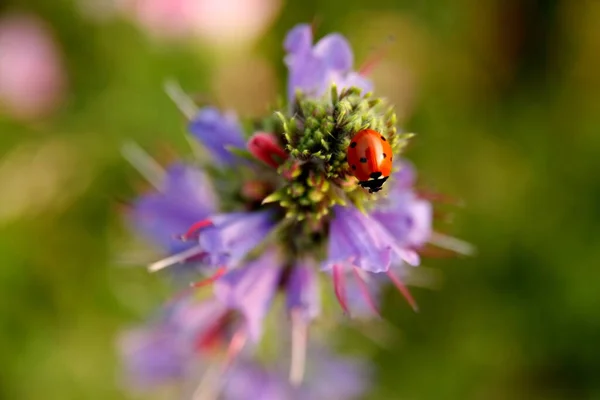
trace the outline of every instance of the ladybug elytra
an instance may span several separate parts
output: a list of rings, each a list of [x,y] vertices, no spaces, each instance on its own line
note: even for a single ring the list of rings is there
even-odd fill
[[[393,157],[392,149],[386,138],[378,132],[370,129],[366,129],[360,131],[354,135],[347,150],[347,159],[351,172],[359,181],[360,185],[371,193],[378,192],[391,174]]]

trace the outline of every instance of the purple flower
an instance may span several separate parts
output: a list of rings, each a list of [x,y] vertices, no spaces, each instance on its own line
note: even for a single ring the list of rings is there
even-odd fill
[[[119,347],[125,363],[126,372],[131,386],[141,389],[166,383],[183,377],[185,373],[186,354],[180,343],[176,339],[173,331],[165,327],[159,326],[128,330],[119,339]]]
[[[231,268],[236,266],[245,258],[248,253],[264,240],[274,225],[271,211],[261,211],[259,212],[241,212],[217,215],[210,218],[212,225],[201,231],[199,235],[199,242],[200,246],[206,253],[206,262],[214,266]]]
[[[327,93],[332,84],[336,84],[340,90],[346,88],[354,86],[368,92],[373,88],[370,80],[353,71],[353,53],[346,39],[340,34],[330,34],[324,37],[313,46],[313,35],[310,25],[302,24],[292,29],[287,36],[284,43],[284,47],[287,52],[285,60],[289,70],[288,93],[288,100],[292,101],[298,89],[310,97],[320,97]]]
[[[227,147],[245,148],[246,144],[243,133],[242,128],[233,114],[224,114],[214,107],[205,107],[199,111],[195,117],[190,121],[188,129],[196,139],[200,141],[208,150],[214,162],[220,165],[230,165],[234,164],[236,160],[236,156],[229,151]]]
[[[148,194],[140,197],[135,204],[132,213],[132,218],[134,225],[137,229],[170,253],[177,253],[189,249],[194,243],[182,241],[179,237],[183,234],[196,222],[204,219],[215,212],[217,207],[217,201],[211,185],[207,177],[202,171],[192,167],[177,163],[172,165],[167,169],[162,190],[157,193]]]
[[[403,164],[387,185],[388,195],[384,198],[356,195],[353,178],[348,175],[346,165],[337,161],[347,133],[344,129],[325,139],[322,133],[361,118],[375,126],[393,126],[395,117],[376,108],[344,110],[340,121],[325,95],[331,88],[371,90],[371,82],[363,76],[366,70],[353,71],[353,53],[345,37],[331,33],[314,44],[310,26],[301,24],[289,32],[284,44],[289,72],[289,97],[293,111],[306,105],[319,111],[302,115],[275,113],[279,122],[270,118],[245,140],[241,126],[233,116],[208,106],[197,111],[195,104],[173,85],[166,89],[190,121],[189,130],[213,158],[204,171],[176,163],[168,168],[162,182],[155,181],[157,167],[141,154],[131,160],[158,189],[157,193],[142,196],[135,205],[132,218],[137,228],[172,254],[148,266],[152,272],[179,263],[197,262],[202,268],[185,268],[185,273],[210,273],[200,277],[169,303],[155,324],[125,334],[121,345],[132,381],[141,387],[177,379],[195,386],[194,398],[322,400],[334,399],[349,400],[362,396],[371,374],[360,361],[335,358],[324,348],[311,349],[308,340],[312,321],[319,316],[321,309],[317,272],[319,268],[332,276],[334,293],[345,312],[358,316],[379,315],[379,298],[384,282],[391,281],[416,310],[415,302],[401,280],[413,266],[419,265],[424,244],[450,240],[432,233],[432,206],[414,192],[415,172],[409,164]],[[279,332],[289,333],[289,368],[272,368],[244,358],[257,349],[268,314],[279,291],[285,298],[288,320]],[[225,211],[217,210],[218,202],[204,173],[218,175],[219,193],[228,196],[223,202]],[[200,362],[206,376],[196,382],[191,369]],[[261,163],[250,166],[236,149],[242,149]],[[201,298],[199,290],[212,284],[212,298]],[[348,199],[348,206],[340,206],[341,199]],[[204,361],[217,361],[212,367]],[[304,96],[293,98],[298,91]]]
[[[239,311],[244,317],[249,337],[255,341],[259,339],[262,333],[262,323],[270,307],[272,299],[277,289],[281,274],[281,267],[277,258],[272,252],[266,252],[258,259],[248,263],[244,266],[230,271],[217,281],[214,286],[216,298],[223,304],[230,309]]]

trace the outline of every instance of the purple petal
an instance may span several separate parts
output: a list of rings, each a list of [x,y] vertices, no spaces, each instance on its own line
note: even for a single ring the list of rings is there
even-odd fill
[[[312,27],[308,24],[300,24],[291,29],[287,35],[284,41],[284,49],[289,53],[303,53],[311,49],[313,37],[312,36]]]
[[[323,347],[311,348],[308,361],[306,378],[299,387],[293,387],[282,371],[287,368],[276,365],[265,366],[253,361],[243,361],[234,366],[227,375],[222,395],[225,400],[241,400],[250,399],[273,400],[346,400],[357,399],[364,395],[370,385],[371,377],[371,372],[366,364],[354,359],[336,357]]]
[[[412,189],[415,183],[416,179],[416,171],[413,165],[408,162],[403,160],[400,164],[400,168],[398,172],[394,173],[392,180],[394,189]]]
[[[176,332],[176,340],[188,348],[193,349],[204,334],[215,326],[220,320],[227,310],[219,301],[212,299],[205,301],[199,301],[193,297],[187,297],[174,304],[168,312],[167,321],[168,325]]]
[[[276,372],[268,370],[256,363],[250,362],[242,362],[235,366],[228,375],[226,383],[222,394],[224,400],[245,400],[249,399],[272,400],[293,400],[290,396],[291,390],[288,383],[285,378]]]
[[[297,264],[293,268],[286,286],[286,292],[287,296],[286,301],[287,307],[289,311],[297,310],[301,311],[303,317],[306,321],[310,321],[318,316],[320,312],[320,299],[315,268],[311,265]]]
[[[314,57],[310,53],[305,55],[286,59],[289,68],[288,85],[288,97],[291,101],[295,96],[297,90],[301,90],[304,95],[315,98],[323,96],[328,88],[328,76],[329,72],[325,64],[320,60]]]
[[[394,176],[397,180],[392,181],[393,185],[387,199],[371,214],[372,218],[378,221],[403,246],[412,248],[420,246],[427,242],[432,232],[432,227],[433,211],[431,203],[425,200],[419,199],[408,185],[406,184],[414,179],[414,173],[408,168],[404,173],[401,171]]]
[[[260,338],[262,331],[262,322],[267,313],[278,285],[281,273],[281,268],[276,258],[272,253],[268,252],[256,260],[240,268],[230,271],[216,282],[214,287],[216,298],[226,306],[239,311],[245,318],[250,338],[256,341]]]
[[[374,272],[386,271],[389,267],[391,260],[391,251],[396,249],[393,239],[379,224],[353,207],[338,207],[334,209],[335,217],[331,223],[330,230],[328,252],[328,258],[324,266],[325,269],[331,268],[334,264],[350,262],[367,271]]]
[[[342,74],[337,72],[331,72],[329,76],[330,85],[331,84],[335,83],[340,91],[345,88],[356,87],[361,89],[362,93],[367,93],[373,91],[373,84],[371,80],[357,73],[353,72],[346,73]]]
[[[368,273],[357,269],[355,273],[348,272],[346,288],[347,303],[352,317],[365,318],[375,317],[379,315],[377,309],[379,306],[379,297],[382,285],[385,280],[381,274]],[[364,284],[364,288],[356,275],[359,274]],[[373,304],[368,303],[372,300]]]
[[[273,226],[272,215],[270,211],[262,211],[260,212],[245,212],[225,214],[219,215],[211,218],[214,226],[204,229],[200,234],[199,239],[200,244],[207,253],[207,262],[214,266],[223,267],[221,266],[233,267],[237,265],[248,253],[264,240],[269,233]]]
[[[176,237],[186,232],[192,223],[205,218],[216,211],[216,197],[206,175],[200,170],[181,164],[174,164],[167,169],[163,190],[159,193],[154,193],[142,196],[137,200],[132,212],[132,222],[139,231],[171,253],[177,253],[192,247],[195,243],[185,243]]]
[[[192,135],[202,143],[213,157],[213,160],[219,164],[226,165],[232,164],[236,159],[234,155],[227,149],[228,146],[240,148],[245,148],[245,142],[242,129],[235,117],[231,115],[224,114],[214,107],[205,107],[199,111],[195,118],[190,123],[188,128]]]
[[[320,347],[312,350],[309,356],[310,363],[307,368],[306,384],[304,386],[300,399],[323,400],[333,399],[340,400],[348,400],[360,398],[364,395],[370,384],[371,376],[371,372],[366,364],[356,359],[335,357],[325,348]]]
[[[140,328],[125,332],[120,338],[119,343],[120,352],[124,360],[126,371],[131,385],[141,389],[162,384],[174,379],[182,378],[185,373],[185,359],[184,354],[178,343],[167,330],[147,328]]]
[[[314,56],[320,59],[324,62],[328,69],[343,72],[351,70],[353,63],[353,54],[350,46],[347,40],[342,35],[333,33],[328,35],[323,38],[314,46],[313,51]]]
[[[206,214],[213,213],[216,208],[217,198],[208,178],[204,172],[196,168],[180,164],[173,164],[167,171],[167,178],[165,182],[163,191],[168,198],[174,201],[177,200],[181,203],[180,206],[184,208],[196,209],[201,205],[204,209]]]
[[[313,47],[311,46],[312,38],[312,33],[308,25],[301,25],[290,31],[284,45],[288,53],[285,58],[285,62],[289,69],[288,84],[288,101],[293,102],[297,90],[301,91],[306,97],[319,98],[328,93],[333,83],[337,85],[340,91],[351,86],[355,86],[366,92],[373,90],[371,81],[352,70],[353,60],[353,53],[347,41],[341,34],[330,34],[322,39]]]

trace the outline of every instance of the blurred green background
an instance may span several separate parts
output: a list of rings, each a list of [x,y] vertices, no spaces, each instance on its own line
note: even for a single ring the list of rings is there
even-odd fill
[[[130,237],[123,222],[118,200],[131,197],[139,187],[140,178],[121,156],[120,145],[132,138],[162,160],[188,148],[183,135],[183,119],[161,88],[166,78],[176,78],[185,89],[247,117],[262,113],[285,91],[282,38],[295,23],[319,19],[319,36],[335,30],[347,35],[354,46],[358,65],[394,35],[389,52],[373,73],[378,92],[396,104],[405,129],[419,133],[407,155],[418,165],[422,185],[464,200],[464,207],[441,205],[440,210],[454,215],[453,223],[441,222],[439,229],[474,243],[479,251],[474,258],[426,259],[425,266],[437,272],[436,290],[414,289],[422,313],[414,315],[395,291],[387,293],[384,314],[394,328],[386,346],[380,348],[367,339],[353,341],[368,349],[379,371],[370,399],[600,399],[600,235],[600,3],[596,0],[371,0],[337,0],[319,1],[242,0],[223,2],[229,6],[204,8],[212,24],[202,23],[202,29],[165,38],[155,15],[141,22],[127,6],[112,7],[108,1],[10,0],[0,3],[0,21],[18,12],[40,17],[55,40],[66,78],[61,98],[44,115],[25,118],[4,107],[0,121],[0,399],[127,399],[119,389],[114,337],[123,326],[142,319],[167,297],[158,277],[147,274],[143,268],[122,268],[118,259]]]

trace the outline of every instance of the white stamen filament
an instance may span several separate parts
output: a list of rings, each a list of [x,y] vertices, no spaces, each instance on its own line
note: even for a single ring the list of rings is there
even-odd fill
[[[234,335],[229,345],[225,358],[221,364],[212,367],[207,370],[203,376],[200,383],[194,393],[192,399],[195,400],[214,400],[218,399],[222,388],[222,378],[238,355],[242,350],[247,340],[247,334],[244,329],[239,329]]]
[[[201,379],[199,384],[193,394],[192,399],[195,400],[217,400],[219,395],[220,389],[221,370],[215,366],[211,366],[203,375]]]
[[[441,248],[453,251],[459,254],[466,255],[473,255],[477,249],[472,245],[465,241],[452,237],[436,232],[432,232],[429,241],[433,244]]]
[[[306,360],[307,338],[307,329],[308,327],[306,323],[302,318],[301,311],[299,310],[294,310],[291,315],[292,321],[292,347],[290,372],[289,379],[291,384],[298,387],[302,382],[304,378]]]
[[[199,254],[203,251],[201,246],[197,245],[189,249],[174,255],[168,257],[151,264],[147,267],[150,272],[155,272],[178,263],[184,261],[189,258]]]
[[[122,145],[121,152],[124,158],[153,186],[160,191],[162,188],[162,182],[164,181],[165,171],[156,161],[135,142],[130,141]]]
[[[189,120],[193,119],[197,114],[199,109],[193,100],[183,91],[181,87],[176,81],[172,80],[167,80],[164,85],[164,89],[167,94],[186,118]]]
[[[247,332],[243,329],[239,329],[234,335],[229,345],[222,368],[222,373],[224,373],[231,365],[245,346],[247,339]]]

